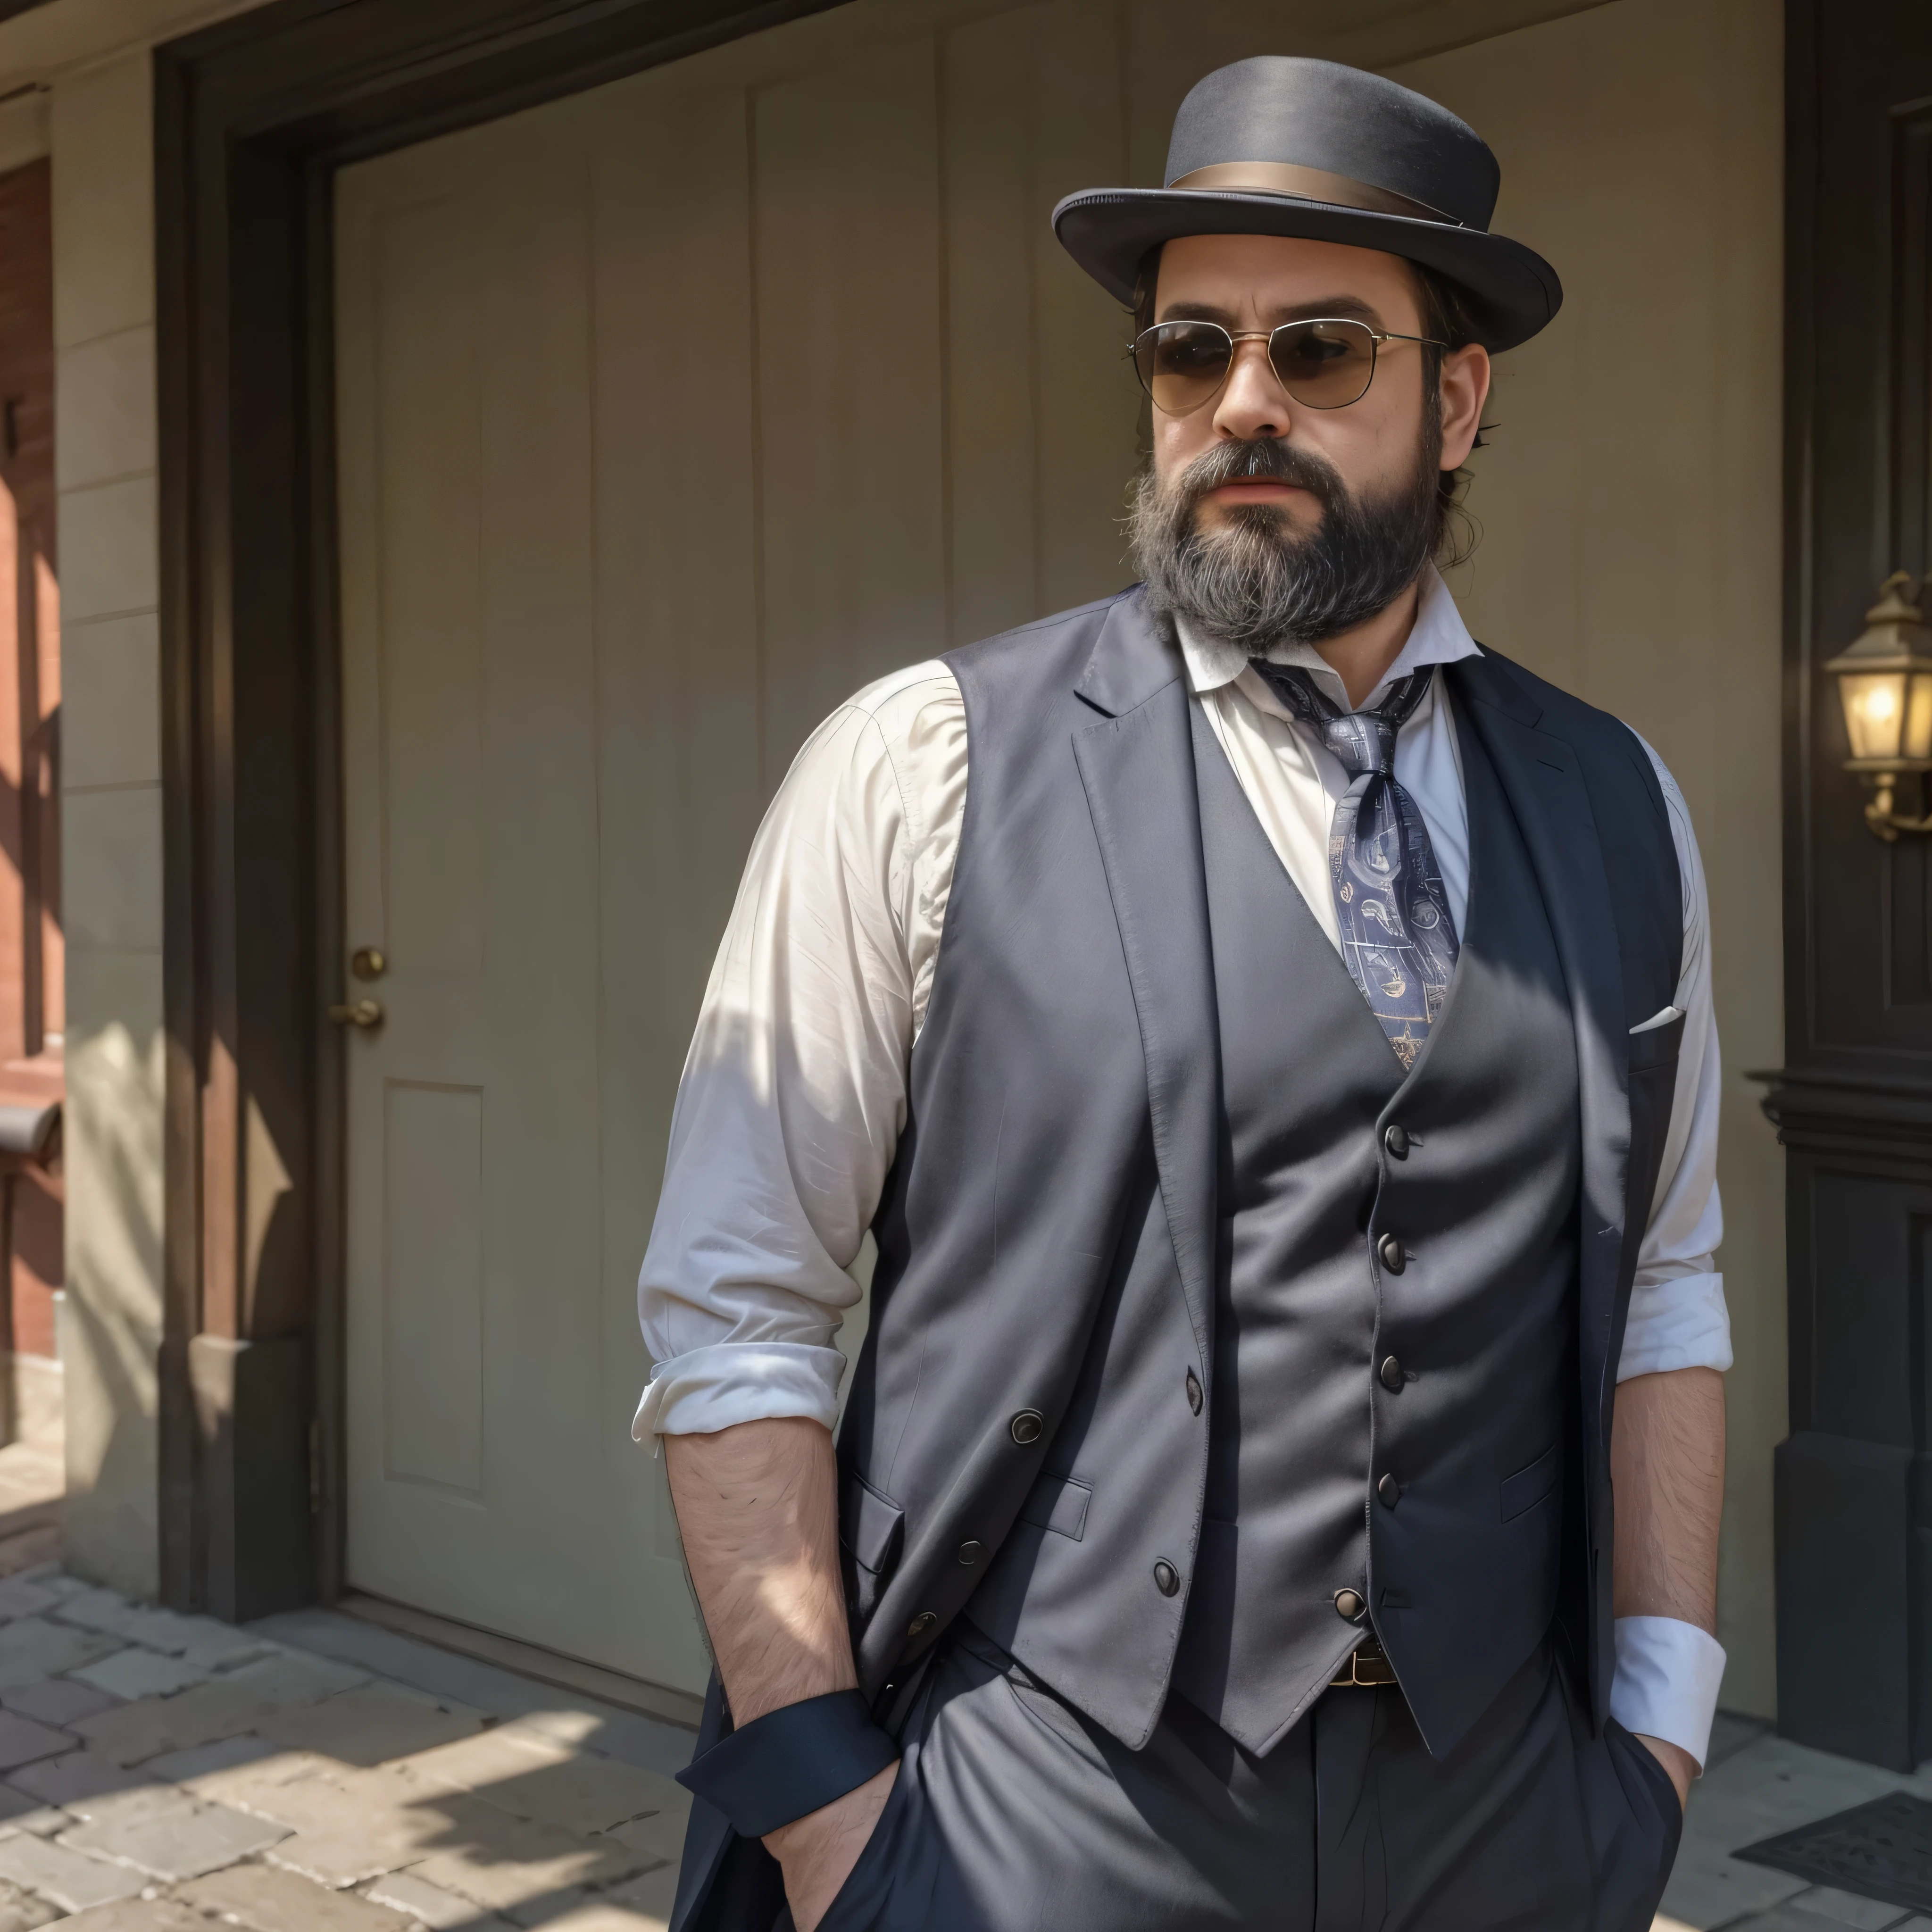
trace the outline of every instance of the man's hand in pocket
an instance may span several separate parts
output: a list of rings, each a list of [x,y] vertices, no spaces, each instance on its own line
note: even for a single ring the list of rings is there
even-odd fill
[[[765,1836],[763,1844],[782,1866],[787,1894],[798,1932],[812,1932],[849,1876],[874,1832],[899,1771],[896,1762],[843,1797]]]
[[[1687,1802],[1689,1787],[1699,1772],[1696,1760],[1681,1747],[1662,1739],[1641,1733],[1632,1734],[1658,1760],[1669,1776],[1678,1797],[1680,1808]]]

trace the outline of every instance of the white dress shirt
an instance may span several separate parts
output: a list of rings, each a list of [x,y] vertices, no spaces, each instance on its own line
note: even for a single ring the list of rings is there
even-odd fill
[[[709,986],[677,1096],[661,1203],[639,1280],[640,1321],[656,1366],[632,1432],[710,1432],[752,1419],[805,1415],[832,1425],[846,1362],[834,1339],[861,1290],[849,1271],[878,1205],[905,1120],[908,1061],[928,1000],[964,815],[969,754],[963,698],[947,667],[934,660],[881,679],[832,714],[802,748],[758,832]],[[1702,866],[1681,793],[1653,752],[1683,879],[1684,954],[1674,1004],[1686,1015],[1671,1121],[1649,1225],[1641,1246],[1618,1376],[1731,1363],[1728,1318],[1713,1256],[1722,1233],[1715,1176],[1720,1077]],[[1334,802],[1349,782],[1338,761],[1274,698],[1238,650],[1182,633],[1189,685],[1287,872],[1339,950],[1326,850]],[[1613,1716],[1703,1757],[1724,1652],[1705,1633],[1667,1618],[1621,1619]],[[1394,771],[1423,812],[1458,931],[1466,922],[1469,866],[1466,812],[1456,736],[1442,675],[1397,735]],[[1411,636],[1370,704],[1410,671],[1478,654],[1444,584],[1430,571]],[[1310,648],[1286,646],[1275,657],[1306,664],[1338,704],[1347,704],[1339,678]]]

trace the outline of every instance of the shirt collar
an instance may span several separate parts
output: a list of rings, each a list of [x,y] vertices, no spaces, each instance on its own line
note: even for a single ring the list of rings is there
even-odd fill
[[[1416,619],[1408,638],[1383,681],[1368,695],[1364,710],[1378,702],[1394,683],[1423,667],[1450,663],[1480,655],[1480,648],[1471,637],[1443,578],[1432,563],[1424,568]],[[1237,682],[1248,669],[1249,655],[1240,647],[1193,632],[1184,618],[1176,617],[1176,628],[1192,693],[1202,694]],[[1270,662],[1306,668],[1331,700],[1349,709],[1342,680],[1312,645],[1292,643],[1275,646],[1265,654]]]

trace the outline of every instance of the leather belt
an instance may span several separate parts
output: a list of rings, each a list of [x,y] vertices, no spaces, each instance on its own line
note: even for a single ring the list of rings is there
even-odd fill
[[[1341,1672],[1330,1680],[1330,1688],[1354,1686],[1370,1687],[1396,1684],[1398,1678],[1376,1639],[1367,1637],[1346,1659]]]

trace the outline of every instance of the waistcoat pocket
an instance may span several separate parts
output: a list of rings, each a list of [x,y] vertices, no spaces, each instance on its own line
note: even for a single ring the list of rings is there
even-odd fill
[[[860,1586],[869,1582],[874,1592],[897,1564],[902,1538],[903,1510],[854,1469],[844,1472],[840,1481],[838,1515],[840,1542],[844,1550],[866,1574]]]
[[[1056,1532],[1076,1541],[1082,1540],[1088,1508],[1092,1493],[1090,1486],[1070,1477],[1048,1474],[1038,1478],[1020,1512],[1022,1522]]]
[[[1544,1499],[1556,1487],[1561,1466],[1560,1444],[1553,1444],[1532,1463],[1503,1480],[1500,1485],[1501,1520],[1507,1523]]]

